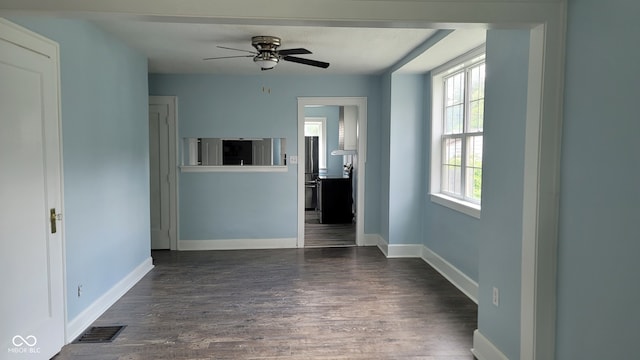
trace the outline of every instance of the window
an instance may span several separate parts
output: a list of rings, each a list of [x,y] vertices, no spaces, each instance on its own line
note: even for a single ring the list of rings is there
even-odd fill
[[[327,165],[326,156],[327,151],[326,146],[326,118],[314,117],[306,117],[304,124],[304,136],[317,136],[319,145],[318,156],[319,169],[326,170]]]
[[[472,52],[437,69],[432,79],[432,118],[431,197],[433,201],[479,218],[482,192],[482,171],[485,73],[484,49],[477,49]]]

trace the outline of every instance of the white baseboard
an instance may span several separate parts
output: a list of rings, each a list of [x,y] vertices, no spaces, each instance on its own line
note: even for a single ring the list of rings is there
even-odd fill
[[[145,260],[110,289],[96,300],[72,320],[67,323],[66,330],[66,343],[70,343],[79,336],[96,320],[139,281],[154,267],[152,258],[150,257]]]
[[[508,358],[492,343],[483,335],[481,334],[479,330],[475,330],[473,336],[473,347],[471,350],[472,354],[479,360],[508,360]]]
[[[388,244],[388,251],[387,258],[420,258],[421,256],[422,245],[418,244]]]
[[[197,250],[240,250],[263,249],[272,249],[293,248],[297,247],[297,238],[274,238],[272,239],[232,239],[210,240],[178,240],[178,250],[194,251]]]
[[[386,240],[381,236],[377,234],[369,234],[370,239],[367,241],[371,241],[372,245],[376,245],[387,258],[410,258],[421,257],[421,249],[422,245],[416,244],[388,244]]]
[[[425,246],[422,246],[422,259],[435,269],[461,291],[477,304],[478,302],[478,283],[469,277],[453,265],[437,254]]]
[[[377,245],[381,252],[388,258],[421,258],[447,279],[451,283],[477,304],[478,288],[478,283],[473,280],[457,268],[434,252],[425,246],[420,244],[388,244],[380,235],[374,234],[368,234],[366,242],[372,245]]]

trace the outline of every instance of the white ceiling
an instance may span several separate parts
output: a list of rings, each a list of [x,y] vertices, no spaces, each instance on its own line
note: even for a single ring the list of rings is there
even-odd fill
[[[102,28],[140,51],[149,58],[149,73],[199,73],[254,74],[260,71],[250,58],[223,59],[204,61],[203,58],[212,57],[245,55],[241,52],[216,48],[216,45],[253,51],[250,37],[258,35],[278,36],[283,40],[280,49],[304,47],[312,51],[312,55],[299,56],[331,63],[327,70],[283,61],[269,73],[280,74],[378,74],[390,67],[434,34],[437,30],[429,29],[340,27],[253,25],[182,23],[156,22],[115,18],[105,18],[94,21]],[[457,30],[417,59],[401,68],[402,72],[425,72],[442,63],[483,43],[485,30]]]

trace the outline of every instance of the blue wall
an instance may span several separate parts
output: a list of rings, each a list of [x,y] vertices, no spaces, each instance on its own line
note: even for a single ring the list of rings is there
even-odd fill
[[[382,119],[381,124],[380,150],[379,157],[381,166],[379,206],[378,216],[379,216],[380,229],[379,233],[383,240],[389,243],[390,227],[390,201],[389,197],[390,187],[390,156],[391,103],[392,89],[392,72],[390,71],[382,75],[380,83],[382,99],[381,104],[381,115]]]
[[[81,312],[149,257],[150,251],[147,64],[147,59],[86,21],[31,17],[17,17],[12,20],[59,43],[61,58],[61,86],[65,223],[67,303],[67,317],[71,321]],[[83,285],[82,297],[76,296],[79,283]]]
[[[520,316],[521,262],[524,153],[529,46],[529,30],[492,30],[487,32],[486,55],[485,121],[484,134],[482,206],[479,234],[471,239],[480,245],[478,249],[479,298],[478,327],[482,334],[493,342],[509,359],[518,359],[520,351]],[[500,290],[500,302],[497,308],[492,303],[492,289],[495,285]]]
[[[582,0],[569,1],[562,156],[558,269],[557,359],[638,359],[640,285],[638,279],[640,272],[640,237],[638,227],[640,220],[640,166],[638,143],[640,124],[638,101],[640,78],[640,49],[637,38],[640,33],[640,2],[630,0],[615,0],[611,1]]]
[[[389,182],[389,227],[388,244],[413,244],[421,242],[422,219],[422,206],[426,192],[426,185],[423,166],[424,160],[423,145],[425,141],[423,136],[425,123],[424,118],[425,103],[424,76],[417,74],[392,74],[391,81],[390,153]]]
[[[379,153],[379,81],[377,76],[283,76],[275,74],[260,74],[253,76],[197,75],[149,75],[149,95],[177,95],[179,104],[179,137],[285,137],[287,141],[287,154],[292,155],[297,154],[297,96],[364,96],[368,98],[368,151],[372,154]],[[296,198],[297,174],[295,165],[290,165],[287,173],[180,173],[180,239],[189,240],[244,239],[259,238],[291,238],[297,236],[296,211],[297,202]],[[375,155],[368,158],[367,181],[365,192],[365,233],[379,233],[377,216],[379,189],[379,168]],[[268,88],[270,92],[263,91],[263,87]]]
[[[331,175],[341,175],[343,171],[343,156],[335,156],[330,154],[332,150],[338,149],[339,143],[339,116],[340,106],[320,106],[318,107],[309,107],[305,108],[305,116],[312,117],[322,117],[326,118],[326,142],[327,146],[325,155],[327,163],[326,174]]]

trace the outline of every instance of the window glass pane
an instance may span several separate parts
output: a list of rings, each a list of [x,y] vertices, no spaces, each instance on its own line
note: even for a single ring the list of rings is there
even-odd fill
[[[462,195],[461,185],[462,183],[460,175],[461,174],[461,170],[460,166],[452,166],[450,170],[452,179],[451,184],[449,191],[459,196]]]
[[[483,127],[484,103],[484,93],[485,65],[481,64],[471,68],[469,71],[470,75],[470,89],[469,94],[470,100],[469,104],[470,108],[469,114],[468,129],[469,132],[475,132],[482,131]]]
[[[461,72],[454,77],[456,83],[455,86],[454,97],[456,105],[457,104],[462,103],[464,102],[465,80],[465,73]]]
[[[442,165],[441,187],[441,191],[445,193],[451,193],[460,196],[461,194],[461,167],[452,165]]]
[[[453,106],[452,123],[452,133],[454,133],[458,134],[463,132],[463,122],[464,110],[464,106],[465,105],[461,104],[454,107]]]
[[[453,95],[452,78],[445,78],[444,83],[444,106],[450,106],[453,100]]]
[[[445,83],[445,92],[446,96],[445,101],[445,106],[449,106],[463,103],[464,99],[464,72],[462,72],[457,74],[450,77],[446,78]]]
[[[479,99],[470,103],[470,107],[468,131],[471,132],[479,132],[483,131],[483,123],[484,103],[483,99]]]
[[[470,75],[471,79],[470,88],[470,99],[471,101],[479,99],[484,98],[484,92],[485,70],[485,64],[480,64],[470,69]]]
[[[446,93],[445,102],[445,106],[450,106],[454,104],[454,77],[450,77],[445,80],[445,95]]]
[[[467,146],[466,150],[467,154],[467,166],[482,168],[483,137],[482,134],[478,136],[472,136],[468,137],[467,142]]]
[[[462,139],[458,138],[445,138],[443,142],[443,149],[442,153],[443,155],[442,160],[442,164],[453,165],[460,166],[462,161]]]
[[[479,98],[483,98],[484,100],[484,94],[485,74],[485,65],[484,63],[480,65],[479,66],[479,77],[480,75],[479,81],[479,85],[480,89],[479,94],[480,92]]]
[[[471,136],[467,138],[467,145],[466,149],[467,155],[467,162],[465,172],[466,176],[465,181],[465,195],[470,198],[479,202],[481,200],[482,180],[482,164],[483,142],[483,136]]]
[[[451,107],[447,107],[445,108],[444,119],[444,134],[451,134],[453,129],[453,108]]]
[[[482,97],[481,91],[480,74],[480,67],[475,67],[470,69],[470,99],[471,101],[476,100]]]
[[[466,178],[465,180],[467,197],[479,203],[481,199],[482,183],[482,169],[479,168],[467,167],[466,172]]]
[[[452,167],[452,169],[454,180],[454,186],[453,193],[459,196],[462,195],[461,167],[459,166],[455,166],[457,167]]]
[[[448,170],[449,166],[443,164],[441,168],[441,187],[440,191],[443,192],[448,192],[451,187],[450,183],[449,182],[449,175],[450,175]]]
[[[441,191],[447,193],[451,193],[460,196],[462,195],[462,180],[461,176],[462,172],[461,168],[462,158],[462,138],[444,138],[442,142],[443,143],[442,158]]]
[[[321,124],[319,123],[305,123],[304,128],[304,135],[307,136],[320,136],[321,130]]]
[[[460,104],[445,108],[444,119],[444,134],[459,134],[463,132],[464,104]]]

